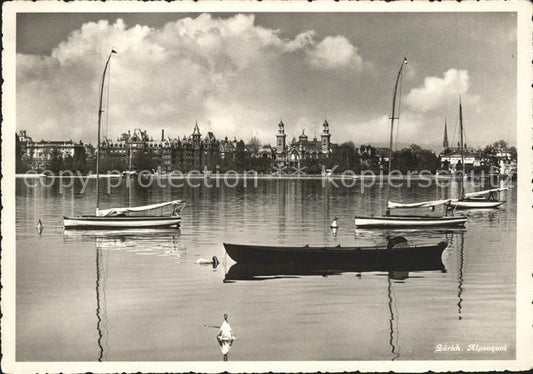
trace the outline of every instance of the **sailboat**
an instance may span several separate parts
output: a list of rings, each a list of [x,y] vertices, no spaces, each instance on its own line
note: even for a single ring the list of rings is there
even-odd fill
[[[463,226],[468,218],[461,215],[432,216],[410,215],[398,215],[394,216],[390,215],[390,209],[399,208],[405,209],[418,208],[430,208],[433,210],[438,206],[450,204],[451,199],[418,202],[412,203],[396,203],[390,201],[390,183],[387,183],[387,206],[385,216],[355,216],[355,227],[369,227],[386,228],[397,227],[401,228],[418,227],[448,227]],[[394,120],[400,117],[395,117],[396,103],[396,97],[401,76],[404,65],[408,63],[405,57],[398,73],[393,93],[391,124],[389,151],[388,176],[390,176],[391,172]]]
[[[496,208],[507,202],[504,200],[499,200],[498,195],[500,191],[508,190],[508,187],[496,188],[480,191],[469,193],[465,193],[464,186],[465,167],[464,158],[464,141],[463,137],[464,133],[464,129],[462,111],[462,106],[460,101],[459,106],[460,139],[461,162],[462,166],[461,195],[459,199],[451,199],[450,206],[456,209],[467,209],[478,208],[476,209]]]
[[[72,229],[98,229],[100,228],[109,229],[167,227],[179,227],[181,220],[181,211],[185,205],[185,201],[177,200],[142,206],[132,207],[124,207],[105,209],[100,210],[99,174],[100,140],[103,94],[106,74],[112,56],[116,51],[112,49],[106,61],[101,81],[100,92],[98,118],[98,132],[96,162],[96,214],[71,217],[63,217],[63,223],[65,228]],[[168,208],[172,208],[170,213],[166,215],[140,215],[144,212],[157,209]]]

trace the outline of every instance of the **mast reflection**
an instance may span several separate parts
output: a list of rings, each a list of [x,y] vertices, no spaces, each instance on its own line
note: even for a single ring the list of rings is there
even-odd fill
[[[463,279],[464,257],[464,234],[463,232],[457,237],[460,238],[459,243],[459,265],[458,288],[458,320],[463,320],[461,315],[462,311],[462,304],[463,300],[462,296],[463,292]]]
[[[95,280],[96,302],[96,314],[97,345],[98,349],[97,358],[98,362],[108,361],[110,350],[108,342],[109,332],[109,321],[107,311],[107,301],[106,284],[108,276],[108,257],[111,250],[127,250],[133,246],[151,251],[154,250],[168,254],[172,259],[174,255],[179,257],[178,248],[179,230],[173,229],[139,229],[135,230],[116,230],[112,231],[100,230],[64,230],[63,241],[67,243],[88,242],[95,242],[95,252],[96,282]]]
[[[399,330],[397,325],[398,323],[397,318],[398,318],[395,314],[396,305],[393,299],[393,294],[392,283],[391,279],[395,276],[394,272],[389,272],[389,276],[387,278],[387,285],[388,307],[390,315],[389,322],[389,344],[391,347],[391,352],[393,356],[392,361],[397,360],[400,356],[400,349],[398,340]],[[408,272],[407,274],[403,273],[401,280],[408,278]],[[394,323],[396,320],[396,329]]]

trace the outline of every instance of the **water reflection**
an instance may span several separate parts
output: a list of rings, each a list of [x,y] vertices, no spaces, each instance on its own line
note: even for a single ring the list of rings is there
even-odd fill
[[[138,254],[150,254],[153,249],[156,255],[167,255],[171,257],[180,257],[178,241],[179,235],[179,230],[175,229],[127,229],[123,230],[64,230],[63,239],[65,243],[90,242],[94,241],[96,252],[96,314],[97,322],[96,326],[98,338],[97,340],[98,352],[97,358],[98,362],[107,361],[110,350],[108,342],[109,332],[109,323],[107,310],[106,284],[108,276],[109,251],[118,250],[127,250],[134,251]]]
[[[459,254],[458,259],[459,257],[458,276],[458,319],[461,320],[462,318],[461,314],[462,312],[462,304],[463,300],[462,296],[463,292],[463,278],[464,256],[464,233],[460,233],[457,237],[459,242],[457,246],[459,250]]]
[[[389,343],[391,347],[392,359],[394,361],[400,357],[399,334],[399,330],[398,326],[396,305],[393,299],[393,292],[391,279],[395,279],[399,278],[402,280],[408,278],[408,272],[403,272],[400,274],[396,274],[393,272],[389,272],[389,276],[387,278],[387,285],[388,307],[390,316],[389,323]]]
[[[96,249],[96,309],[97,325],[98,341],[97,341],[99,350],[98,359],[99,362],[106,361],[108,360],[108,355],[110,350],[108,344],[108,325],[107,310],[106,289],[105,285],[107,277],[107,268],[104,264],[101,247],[97,246]]]
[[[229,283],[237,281],[259,281],[289,278],[298,278],[306,276],[320,276],[324,277],[336,275],[340,275],[344,273],[356,273],[359,278],[363,272],[371,272],[386,271],[397,280],[399,276],[406,280],[410,271],[438,271],[445,272],[445,267],[440,259],[428,259],[428,261],[420,262],[411,265],[407,267],[403,264],[356,263],[331,263],[327,264],[297,263],[252,264],[238,263],[233,264],[227,271],[224,278],[224,283]]]

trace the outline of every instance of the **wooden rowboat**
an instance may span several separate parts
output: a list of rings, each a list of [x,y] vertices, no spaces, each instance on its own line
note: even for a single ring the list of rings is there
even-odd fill
[[[391,239],[386,243],[373,246],[330,247],[326,246],[320,247],[301,246],[297,247],[283,246],[269,246],[223,243],[228,256],[238,263],[279,263],[283,262],[306,263],[317,263],[322,264],[343,262],[372,264],[382,266],[387,266],[401,263],[407,265],[438,259],[440,260],[442,253],[447,245],[446,241],[435,244],[409,245],[404,237],[396,237]]]

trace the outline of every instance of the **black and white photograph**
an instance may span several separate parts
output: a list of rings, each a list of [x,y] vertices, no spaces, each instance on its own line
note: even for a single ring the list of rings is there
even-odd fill
[[[522,369],[532,368],[531,240],[532,198],[531,3],[521,0],[508,2],[416,3],[358,2],[189,2],[179,3],[107,2],[15,2],[3,5],[2,180],[2,370],[8,372],[101,372],[422,371]]]

